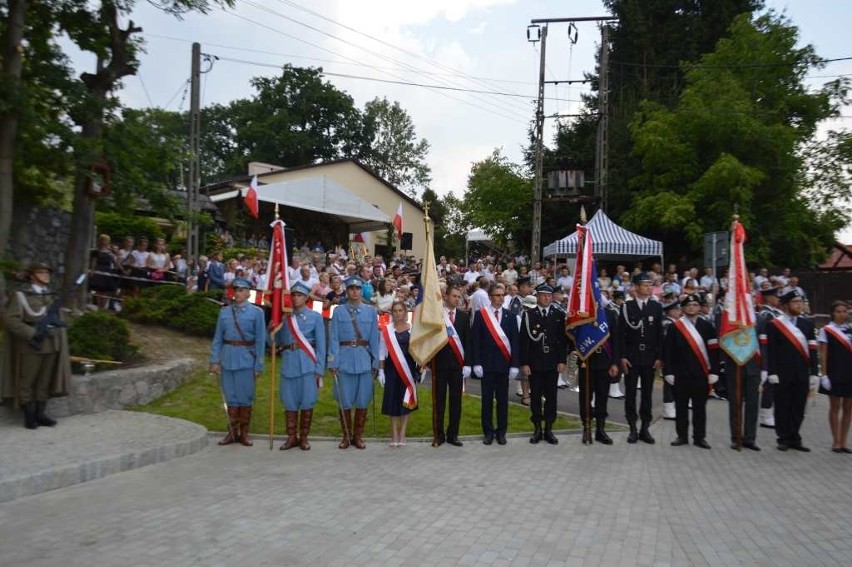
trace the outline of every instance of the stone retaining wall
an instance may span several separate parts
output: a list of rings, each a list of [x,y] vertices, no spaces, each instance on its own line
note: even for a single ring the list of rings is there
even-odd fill
[[[65,417],[75,414],[97,413],[110,409],[122,409],[128,406],[144,405],[175,389],[190,378],[197,364],[197,360],[185,358],[159,365],[113,370],[95,373],[87,376],[73,375],[71,390],[68,396],[51,399],[48,404],[47,413],[55,417]]]

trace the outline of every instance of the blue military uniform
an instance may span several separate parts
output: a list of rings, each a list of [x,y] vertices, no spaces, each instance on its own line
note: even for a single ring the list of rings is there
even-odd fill
[[[277,348],[282,354],[279,389],[281,402],[285,409],[288,439],[279,449],[286,450],[298,444],[304,450],[309,450],[310,446],[307,439],[312,419],[312,412],[318,398],[318,378],[324,374],[326,357],[326,336],[324,322],[321,315],[306,307],[301,307],[289,316],[314,350],[316,361],[312,360],[307,351],[298,344],[286,320],[276,335]],[[309,296],[311,290],[301,282],[296,282],[291,288],[291,293]],[[296,426],[298,422],[300,436],[296,438]],[[297,415],[301,409],[301,418]]]
[[[210,364],[221,364],[221,384],[227,404],[232,428],[239,424],[241,429],[240,440],[247,445],[251,443],[248,437],[252,406],[255,394],[255,374],[263,372],[267,334],[263,311],[257,306],[245,302],[240,305],[235,303],[221,309],[218,319],[210,356]],[[234,288],[250,288],[249,282],[241,278],[236,278],[233,283]],[[234,430],[230,430],[226,445],[233,441]]]
[[[376,309],[362,302],[355,304],[348,301],[335,310],[330,323],[329,352],[330,356],[329,369],[337,372],[337,378],[334,385],[334,395],[341,410],[341,423],[345,434],[354,430],[350,426],[350,408],[355,407],[355,428],[351,439],[359,448],[363,448],[361,437],[366,419],[366,410],[372,398],[373,392],[373,371],[379,371],[379,342],[378,319]],[[347,290],[352,287],[362,287],[363,283],[357,276],[346,279]],[[340,445],[341,449],[349,446],[348,439],[344,438]]]

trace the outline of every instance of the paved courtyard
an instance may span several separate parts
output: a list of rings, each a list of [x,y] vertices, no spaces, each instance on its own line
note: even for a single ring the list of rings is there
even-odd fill
[[[525,438],[510,438],[507,446],[483,446],[478,439],[467,439],[463,448],[415,443],[393,450],[373,440],[364,451],[337,449],[334,441],[314,441],[311,452],[269,450],[258,440],[253,448],[208,446],[195,454],[85,483],[0,504],[2,565],[52,566],[307,565],[719,565],[811,566],[852,564],[852,455],[831,454],[824,397],[818,396],[815,407],[809,401],[803,436],[813,453],[777,452],[771,430],[759,430],[760,453],[729,449],[724,402],[709,403],[710,451],[691,446],[672,448],[674,422],[658,421],[652,429],[657,445],[626,445],[624,433],[614,435],[616,445],[583,447],[577,435],[561,435],[559,446],[530,445]]]

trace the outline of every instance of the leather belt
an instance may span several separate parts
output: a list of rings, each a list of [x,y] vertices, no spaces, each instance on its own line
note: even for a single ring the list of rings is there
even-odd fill
[[[369,341],[363,340],[353,340],[349,341],[340,341],[339,344],[341,346],[353,346],[351,347],[360,346],[369,346]]]
[[[640,351],[644,351],[647,349],[647,345],[645,344],[639,344],[638,346],[638,350]]]
[[[255,344],[253,341],[233,340],[223,340],[223,343],[227,345],[236,346],[252,346]]]

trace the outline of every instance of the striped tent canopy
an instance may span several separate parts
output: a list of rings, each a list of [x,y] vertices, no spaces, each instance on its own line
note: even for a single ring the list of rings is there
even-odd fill
[[[643,237],[629,231],[615,224],[602,210],[598,210],[586,225],[591,231],[595,258],[606,259],[638,259],[650,257],[663,257],[663,246],[662,242]],[[577,248],[577,231],[546,246],[544,250],[544,256],[575,257]]]

